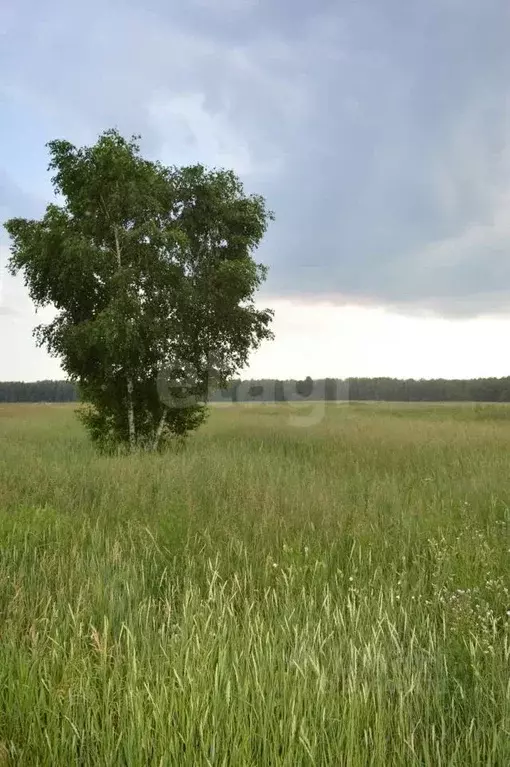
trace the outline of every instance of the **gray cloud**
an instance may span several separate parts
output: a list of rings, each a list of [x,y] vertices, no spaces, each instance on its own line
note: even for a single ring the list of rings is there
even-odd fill
[[[503,0],[430,0],[426,3],[369,0],[353,3],[234,0],[165,2],[90,4],[87,8],[55,1],[41,5],[23,0],[1,22],[6,32],[0,55],[0,93],[75,142],[90,141],[103,128],[116,124],[124,132],[142,132],[146,151],[168,162],[203,162],[235,166],[251,190],[264,192],[277,216],[259,256],[271,265],[268,294],[317,300],[366,301],[390,304],[405,311],[434,311],[446,314],[471,314],[505,309],[510,299],[510,228],[506,213],[510,196],[510,147],[509,142],[510,6]]]

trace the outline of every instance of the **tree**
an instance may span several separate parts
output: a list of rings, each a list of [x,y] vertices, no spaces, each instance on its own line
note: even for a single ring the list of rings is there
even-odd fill
[[[250,399],[256,399],[262,397],[262,396],[264,392],[264,387],[260,385],[251,385],[249,388],[249,395]]]
[[[246,196],[241,182],[231,170],[206,170],[202,165],[172,168],[141,158],[137,135],[126,141],[115,129],[103,133],[94,146],[77,148],[64,139],[49,142],[53,186],[64,204],[49,204],[42,220],[11,219],[4,224],[12,239],[10,273],[22,272],[35,306],[54,305],[58,313],[53,321],[36,329],[37,342],[59,357],[70,380],[78,384],[81,399],[90,405],[81,417],[101,449],[142,446],[157,449],[172,435],[184,435],[203,421],[209,387],[224,385],[246,362],[251,351],[269,337],[272,312],[255,308],[254,294],[266,276],[266,268],[252,258],[272,216],[260,195]]]
[[[299,381],[296,384],[296,391],[301,397],[305,398],[309,398],[313,392],[314,386],[313,379],[308,375],[305,380]]]
[[[274,396],[275,402],[285,402],[285,394],[284,385],[283,381],[277,380],[274,383]]]

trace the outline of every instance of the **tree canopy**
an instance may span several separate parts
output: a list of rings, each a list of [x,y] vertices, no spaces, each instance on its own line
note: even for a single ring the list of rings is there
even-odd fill
[[[50,203],[42,220],[11,219],[4,224],[12,240],[10,272],[22,273],[35,306],[53,305],[58,313],[53,321],[36,329],[37,342],[59,358],[69,379],[78,385],[81,398],[91,406],[82,417],[92,436],[101,448],[148,446],[156,449],[173,435],[183,435],[203,421],[209,389],[224,385],[247,361],[250,352],[271,335],[272,311],[255,307],[254,295],[266,276],[266,268],[252,258],[272,217],[262,196],[246,194],[238,177],[230,170],[209,170],[201,165],[176,168],[142,158],[137,136],[126,141],[115,129],[104,132],[93,146],[78,148],[63,139],[49,142],[51,179],[62,204]]]

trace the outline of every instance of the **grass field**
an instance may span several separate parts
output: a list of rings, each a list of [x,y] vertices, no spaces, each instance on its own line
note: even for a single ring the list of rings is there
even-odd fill
[[[206,426],[183,448],[165,456],[97,457],[68,406],[0,406],[0,765],[244,766],[495,765],[510,765],[510,409],[505,406],[362,404],[330,406],[304,426],[306,411],[271,405],[215,407]]]

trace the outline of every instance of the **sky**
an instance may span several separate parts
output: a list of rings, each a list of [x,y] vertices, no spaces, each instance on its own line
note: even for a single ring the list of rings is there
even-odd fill
[[[263,193],[276,216],[256,257],[271,269],[257,302],[275,309],[275,339],[255,353],[246,375],[257,377],[339,376],[468,377],[510,374],[510,146],[510,4],[505,0],[231,0],[163,0],[91,2],[20,0],[0,6],[0,222],[12,216],[39,217],[52,196],[45,142],[63,137],[78,145],[93,143],[101,131],[114,126],[126,135],[141,134],[144,154],[169,164],[195,163],[233,168],[241,177],[248,192]],[[60,377],[59,363],[33,344],[32,328],[52,312],[35,315],[22,280],[6,274],[9,240],[0,228],[0,380]]]

